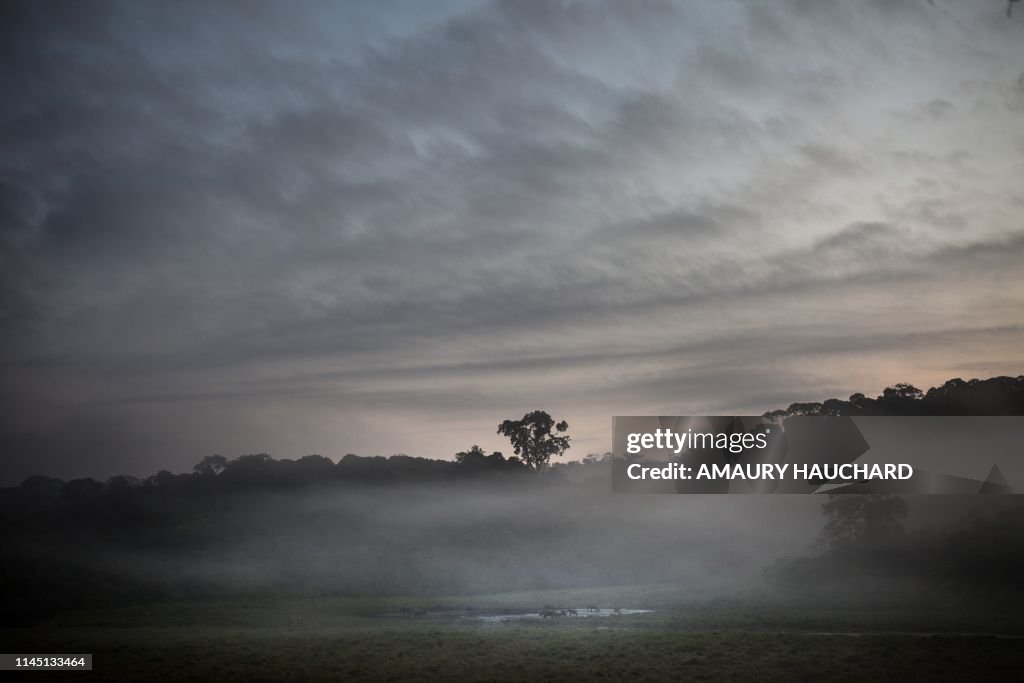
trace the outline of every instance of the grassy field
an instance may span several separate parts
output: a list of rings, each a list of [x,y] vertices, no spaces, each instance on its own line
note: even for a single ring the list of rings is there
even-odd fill
[[[1011,637],[1024,629],[1012,612],[953,610],[941,605],[916,610],[789,607],[758,599],[701,600],[672,586],[628,586],[602,589],[501,594],[454,598],[373,600],[333,598],[172,603],[73,613],[29,628],[4,630],[5,652],[94,653],[93,674],[32,674],[32,679],[163,680],[480,680],[811,680],[834,679],[1019,680],[1024,667],[1024,640]],[[489,622],[474,617],[482,613],[536,611],[544,605],[580,607],[591,606],[655,609],[654,613],[623,616]],[[427,612],[416,618],[396,616],[403,606]]]

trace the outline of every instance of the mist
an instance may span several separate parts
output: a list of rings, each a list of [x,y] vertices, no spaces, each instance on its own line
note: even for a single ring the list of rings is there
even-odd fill
[[[334,486],[305,490],[241,495],[206,502],[186,521],[162,525],[157,504],[133,521],[147,527],[136,536],[131,518],[114,535],[101,535],[81,557],[86,565],[152,586],[162,594],[223,594],[460,595],[555,588],[674,582],[696,595],[752,586],[769,559],[805,550],[820,525],[814,499],[794,497],[780,499],[610,495],[606,482],[568,487],[551,482],[532,486],[435,484],[380,486]]]
[[[594,463],[590,476],[574,483],[553,474],[505,480],[485,477],[455,482],[371,484],[329,482],[318,485],[169,496],[153,490],[129,498],[110,493],[91,506],[44,514],[25,507],[15,488],[6,490],[8,506],[19,505],[23,528],[7,536],[24,540],[45,526],[51,539],[9,551],[15,581],[27,582],[33,595],[54,591],[72,604],[96,605],[164,599],[319,596],[466,596],[521,591],[671,583],[680,596],[699,598],[776,595],[765,572],[782,562],[814,554],[822,531],[821,496],[611,495],[603,466]],[[1000,512],[1008,530],[1014,518],[1012,502],[995,498],[909,496],[908,533],[948,531]],[[860,585],[863,595],[894,588],[898,572],[881,572],[877,586]],[[80,573],[82,579],[69,588],[60,568]],[[815,581],[800,586],[805,598]]]

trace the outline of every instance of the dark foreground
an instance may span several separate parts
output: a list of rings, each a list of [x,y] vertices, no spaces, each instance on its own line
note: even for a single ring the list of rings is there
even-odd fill
[[[913,609],[850,609],[782,606],[772,601],[683,599],[674,587],[654,586],[578,591],[504,594],[453,599],[373,601],[329,598],[295,600],[168,603],[115,610],[68,613],[42,624],[2,632],[6,652],[94,653],[93,673],[24,673],[33,680],[227,680],[272,681],[303,680],[741,680],[1019,680],[1024,667],[1024,627],[1013,610],[993,608],[975,610],[938,605]],[[499,616],[555,605],[603,605],[656,610],[651,613],[591,618],[503,619]],[[420,616],[402,615],[414,609]]]

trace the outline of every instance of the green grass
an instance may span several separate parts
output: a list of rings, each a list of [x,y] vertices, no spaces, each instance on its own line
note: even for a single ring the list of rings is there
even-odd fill
[[[981,676],[987,680],[1017,680],[1024,669],[1024,640],[990,637],[907,635],[896,632],[1010,632],[1021,627],[1011,613],[952,611],[946,606],[919,610],[793,608],[756,600],[701,600],[672,586],[627,586],[606,588],[422,599],[381,599],[315,598],[272,601],[263,599],[168,603],[66,614],[31,628],[3,630],[4,652],[94,653],[93,674],[31,674],[32,680],[92,678],[96,680],[215,680],[280,681],[303,680],[679,680],[962,680]],[[535,610],[542,605],[654,608],[654,614],[493,624],[439,613],[472,607],[478,610]],[[435,614],[411,620],[387,616],[404,605],[435,610]],[[869,632],[861,637],[817,635],[819,631]]]

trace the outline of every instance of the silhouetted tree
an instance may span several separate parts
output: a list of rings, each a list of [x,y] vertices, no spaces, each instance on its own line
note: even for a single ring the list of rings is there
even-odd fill
[[[522,467],[522,462],[518,459],[507,460],[501,452],[495,451],[488,455],[478,445],[474,445],[467,451],[460,452],[455,455],[455,460],[461,467],[473,470],[503,470],[518,469]]]
[[[90,478],[70,480],[63,487],[60,493],[62,499],[70,504],[75,505],[93,502],[101,497],[105,489],[102,484]]]
[[[464,464],[482,460],[487,457],[482,448],[478,445],[474,445],[467,451],[456,453],[455,457],[455,461],[460,464]]]
[[[822,403],[816,402],[807,402],[803,403],[792,403],[787,410],[788,414],[792,416],[812,416],[821,415],[823,406]]]
[[[845,402],[839,399],[828,399],[821,404],[821,414],[828,416],[837,416],[842,415],[845,407]]]
[[[569,435],[559,435],[568,431],[568,423],[564,420],[556,424],[550,414],[544,411],[534,411],[527,414],[520,420],[505,420],[498,427],[498,433],[509,438],[515,452],[527,465],[535,470],[540,470],[548,463],[553,455],[561,456],[569,447],[570,439]]]
[[[148,486],[163,489],[167,489],[174,485],[176,480],[176,476],[168,470],[161,470],[155,474],[146,478],[143,482]]]
[[[329,476],[334,473],[335,463],[329,458],[319,454],[312,454],[303,457],[296,461],[297,467],[308,476],[316,476],[318,475]]]
[[[883,392],[882,398],[892,400],[919,400],[924,396],[924,392],[908,383],[897,383],[895,386],[886,388]]]
[[[211,476],[216,475],[225,469],[227,462],[226,457],[216,454],[215,455],[207,456],[193,467],[194,472],[202,476]]]

